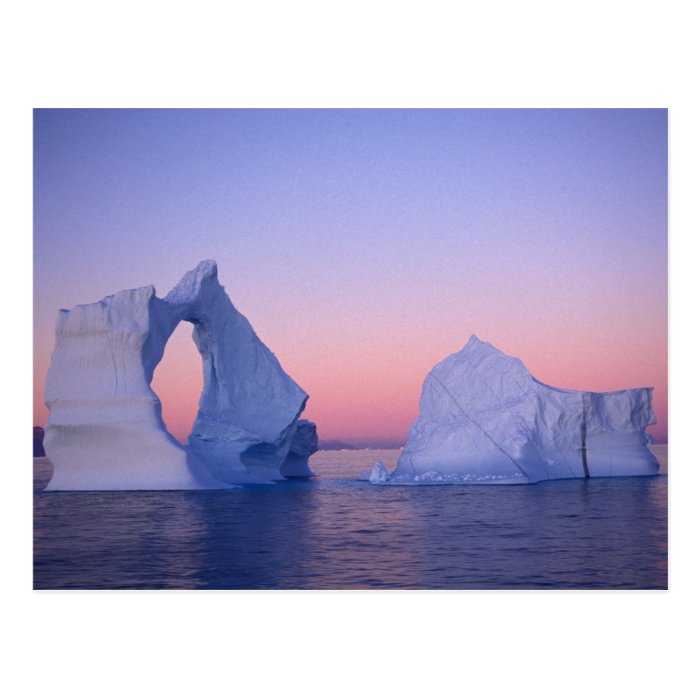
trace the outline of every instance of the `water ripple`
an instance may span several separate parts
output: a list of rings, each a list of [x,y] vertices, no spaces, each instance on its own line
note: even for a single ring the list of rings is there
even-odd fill
[[[35,460],[34,568],[35,588],[361,589],[366,588],[460,589],[521,588],[667,588],[667,477],[557,481],[529,486],[374,487],[353,478],[377,458],[389,465],[399,456],[397,451],[356,452],[320,453],[313,458],[319,478],[226,492],[153,492],[63,493],[42,492],[52,469],[46,460]]]

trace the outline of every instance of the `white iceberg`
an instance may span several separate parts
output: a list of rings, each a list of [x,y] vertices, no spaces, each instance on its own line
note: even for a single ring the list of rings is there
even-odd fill
[[[420,400],[420,415],[410,429],[407,442],[388,483],[535,483],[543,480],[588,477],[656,475],[660,466],[648,447],[644,428],[656,422],[652,407],[652,388],[629,389],[602,393],[565,390],[545,385],[534,378],[519,359],[506,355],[473,335],[464,348],[436,365],[425,379]]]
[[[218,280],[216,262],[206,260],[185,275],[178,285],[163,299],[157,297],[153,286],[123,291],[95,303],[59,311],[56,329],[56,344],[46,382],[45,399],[50,412],[43,445],[55,469],[48,490],[194,489],[231,487],[237,484],[269,482],[284,478],[281,470],[293,443],[308,395],[286,374],[271,351],[258,338],[247,319],[236,310]],[[167,340],[182,320],[193,323],[193,338],[203,359],[204,382],[197,416],[186,447],[177,442],[168,432],[162,419],[160,401],[150,386],[155,368],[162,358]],[[311,431],[305,424],[302,433]]]
[[[370,470],[368,470],[362,473],[358,480],[367,481],[374,484],[378,483],[382,483],[388,480],[389,476],[389,472],[388,470],[382,461],[377,461]]]

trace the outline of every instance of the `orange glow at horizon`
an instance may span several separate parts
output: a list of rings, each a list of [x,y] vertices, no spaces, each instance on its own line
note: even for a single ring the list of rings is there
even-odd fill
[[[455,330],[446,326],[431,328],[428,340],[417,329],[397,324],[388,333],[366,329],[357,342],[346,344],[340,356],[335,356],[322,338],[311,331],[305,341],[290,344],[286,352],[276,354],[283,367],[310,396],[303,417],[317,422],[320,439],[339,440],[358,445],[387,442],[403,443],[411,424],[417,417],[422,384],[426,374],[446,356],[462,349],[472,331],[507,354],[518,356],[536,379],[553,386],[575,390],[602,391],[648,386],[654,387],[653,404],[658,423],[647,430],[658,440],[665,441],[668,432],[667,404],[666,347],[659,345],[656,338],[633,326],[611,328],[603,324],[589,328],[589,343],[583,347],[578,329],[563,325],[548,337],[538,338],[526,333],[528,322],[510,326],[508,332],[489,335],[476,328]],[[185,445],[195,419],[202,387],[202,361],[192,338],[192,324],[181,322],[167,343],[162,361],[156,368],[151,386],[161,401],[164,420],[168,430]],[[34,424],[43,425],[48,416],[40,396],[44,382],[35,382],[35,398],[40,410],[35,412]],[[264,328],[261,338],[275,350],[284,339],[276,338],[275,327]]]
[[[321,439],[334,439],[357,444],[404,441],[410,426],[418,414],[420,394],[425,375],[446,356],[461,349],[468,340],[470,331],[461,334],[445,329],[441,336],[433,332],[430,343],[393,342],[402,336],[392,333],[366,334],[364,341],[346,345],[340,358],[333,356],[321,342],[295,345],[285,354],[276,354],[282,366],[310,396],[303,417],[316,421]],[[586,391],[606,391],[647,386],[654,386],[653,405],[658,421],[648,431],[661,441],[667,436],[667,381],[664,373],[666,349],[632,328],[619,327],[616,332],[602,328],[593,334],[589,345],[582,348],[580,334],[574,329],[543,340],[525,335],[524,328],[512,328],[510,333],[490,337],[482,333],[476,334],[507,354],[518,356],[536,379],[556,387]],[[192,325],[182,322],[166,345],[165,356],[155,372],[152,387],[162,402],[164,419],[171,433],[185,444],[195,418],[202,385],[201,359],[191,337]],[[634,345],[624,341],[637,334]]]

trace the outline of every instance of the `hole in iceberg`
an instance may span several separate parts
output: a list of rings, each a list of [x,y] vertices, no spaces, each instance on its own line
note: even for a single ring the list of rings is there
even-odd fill
[[[203,385],[202,359],[192,337],[193,323],[181,321],[167,342],[162,359],[155,369],[151,387],[161,401],[163,419],[169,433],[177,439],[182,445],[186,445],[196,416]]]

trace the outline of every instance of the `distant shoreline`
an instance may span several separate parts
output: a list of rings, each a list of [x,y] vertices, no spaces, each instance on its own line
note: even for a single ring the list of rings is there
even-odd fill
[[[353,445],[337,440],[320,440],[318,446],[319,451],[355,450],[388,449],[399,449],[403,446],[403,442],[393,442],[389,441],[384,444],[371,444]]]

